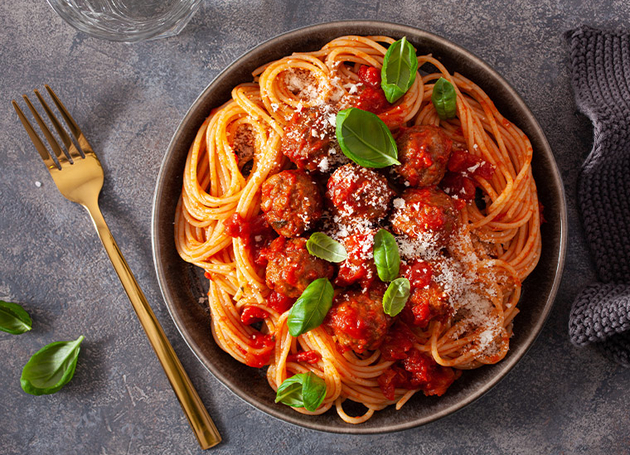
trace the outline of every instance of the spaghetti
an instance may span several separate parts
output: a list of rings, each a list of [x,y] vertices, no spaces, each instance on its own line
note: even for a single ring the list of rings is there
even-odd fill
[[[420,73],[404,96],[392,105],[382,98],[373,69],[380,71],[387,48],[395,40],[382,36],[343,36],[332,41],[316,52],[295,53],[255,70],[253,82],[236,86],[229,101],[212,111],[198,132],[187,157],[182,193],[175,217],[175,241],[181,258],[204,269],[209,282],[208,297],[212,320],[212,335],[221,348],[238,361],[254,367],[267,366],[267,380],[275,391],[288,376],[311,371],[326,382],[326,397],[315,413],[296,407],[298,413],[321,414],[333,407],[347,423],[363,423],[376,411],[394,403],[398,409],[417,391],[440,396],[463,370],[499,362],[507,353],[522,282],[539,262],[541,213],[531,169],[532,147],[526,135],[499,113],[490,98],[475,84],[458,73],[452,74],[432,55],[418,56]],[[423,154],[425,167],[445,156],[439,184],[426,189],[401,169],[377,174],[387,182],[388,199],[380,199],[388,215],[363,222],[345,219],[330,206],[332,174],[352,168],[338,148],[334,135],[335,114],[348,106],[373,111],[384,121],[406,152]],[[335,304],[323,325],[292,338],[286,321],[295,296],[285,288],[270,289],[271,262],[286,259],[288,252],[273,253],[276,238],[295,247],[317,227],[345,245],[351,258],[335,267]],[[350,331],[336,330],[371,318],[359,313],[358,320],[343,320],[349,312],[362,313],[368,307],[351,303],[380,285],[370,265],[374,231],[381,226],[394,231],[402,260],[401,273],[411,281],[412,293],[403,312],[372,331],[379,336],[360,346]],[[329,185],[322,216],[313,208],[302,228],[285,239],[272,231],[261,209],[264,183],[271,177],[296,167],[317,185]],[[454,86],[457,98],[457,117],[441,121],[431,100],[435,83],[441,76]],[[438,238],[415,230],[414,220],[440,208],[454,220],[448,234]],[[436,157],[413,147],[410,130],[440,139],[449,152]],[[365,414],[351,417],[344,409],[345,399],[364,404]],[[306,138],[319,155],[302,160],[300,145]],[[293,194],[288,200],[308,200],[311,190]],[[423,202],[433,207],[422,215],[413,211]],[[325,267],[319,276],[331,273]]]

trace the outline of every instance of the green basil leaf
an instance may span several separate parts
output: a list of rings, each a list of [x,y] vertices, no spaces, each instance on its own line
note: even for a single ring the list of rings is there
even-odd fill
[[[280,386],[277,391],[275,402],[279,402],[292,407],[305,407],[308,411],[313,412],[321,405],[325,398],[327,391],[325,381],[313,373],[309,372],[297,374],[285,380]]]
[[[306,332],[319,326],[323,321],[326,315],[331,308],[334,292],[333,286],[327,278],[319,278],[310,283],[293,305],[288,315],[287,324],[291,335],[296,337]]]
[[[313,412],[321,405],[325,398],[327,390],[325,381],[318,376],[311,372],[309,372],[304,380],[302,391],[304,406],[308,411]]]
[[[453,118],[456,116],[456,93],[452,84],[444,78],[440,77],[434,86],[431,100],[441,120],[445,120]]]
[[[395,237],[389,232],[384,229],[380,229],[374,237],[374,245],[373,249],[374,259],[377,270],[377,274],[382,281],[387,282],[394,280],[398,276],[400,268],[400,257],[397,243]]]
[[[286,379],[278,388],[275,401],[276,403],[280,402],[291,407],[304,407],[304,404],[302,394],[302,383],[304,374],[298,374]]]
[[[29,394],[36,395],[52,394],[58,391],[71,380],[74,374],[80,349],[80,345],[85,336],[80,336],[77,340],[71,341],[67,341],[55,342],[45,346],[32,356],[23,369],[21,377],[21,385],[23,390]]]
[[[404,38],[395,42],[390,45],[385,55],[383,65],[381,71],[381,86],[389,103],[393,103],[405,94],[414,82],[417,74],[418,66],[418,60],[413,46]]]
[[[32,329],[32,321],[29,315],[19,304],[15,303],[2,301],[0,299],[0,330],[15,335],[24,333]]]
[[[340,147],[343,153],[354,162],[364,167],[373,168],[381,168],[392,165],[399,165],[400,163],[397,159],[397,150],[396,143],[388,127],[376,114],[356,108],[340,110],[336,117],[336,136]]]
[[[402,277],[396,279],[390,283],[383,297],[383,309],[386,314],[393,317],[399,314],[405,306],[410,294],[410,281],[406,278]]]
[[[306,246],[310,254],[317,257],[325,260],[329,262],[338,263],[345,261],[348,256],[344,246],[327,235],[320,232],[315,232],[310,237],[306,244]]]

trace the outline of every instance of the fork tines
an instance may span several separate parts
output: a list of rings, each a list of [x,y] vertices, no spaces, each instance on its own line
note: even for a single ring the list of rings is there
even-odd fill
[[[24,100],[44,135],[54,154],[51,154],[14,99],[12,103],[24,127],[44,162],[49,169],[55,168],[60,169],[65,164],[71,164],[77,159],[85,158],[85,154],[94,153],[84,135],[63,104],[49,86],[45,85],[46,89],[78,144],[78,148],[70,137],[38,90],[34,90],[34,92],[63,143],[65,150],[61,147],[42,118],[26,95],[23,95]]]

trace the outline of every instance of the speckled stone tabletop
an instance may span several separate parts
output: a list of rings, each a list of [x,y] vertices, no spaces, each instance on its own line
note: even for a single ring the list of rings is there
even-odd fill
[[[630,26],[630,2],[620,1],[551,0],[413,1],[365,1],[214,0],[205,2],[188,26],[177,37],[137,44],[123,44],[97,40],[72,29],[43,1],[13,0],[0,3],[0,299],[21,303],[33,315],[33,331],[17,337],[0,332],[0,454],[202,454],[179,405],[83,209],[60,196],[11,107],[10,100],[48,83],[58,92],[98,153],[107,174],[100,201],[103,214],[163,327],[224,438],[214,453],[382,453],[613,454],[630,453],[630,371],[605,360],[595,348],[577,349],[569,343],[567,325],[571,303],[581,288],[594,279],[579,223],[575,199],[577,173],[592,144],[592,126],[576,109],[571,90],[564,32],[582,24],[612,29]],[[181,118],[203,88],[230,62],[258,44],[278,34],[302,26],[339,19],[376,19],[413,26],[441,35],[479,56],[506,78],[523,97],[546,133],[564,178],[569,214],[569,244],[563,280],[549,320],[533,347],[507,377],[483,397],[457,413],[427,425],[402,432],[368,436],[325,434],[297,427],[269,417],[240,400],[204,369],[181,338],[162,300],[152,261],[150,230],[153,190],[164,152]],[[38,348],[53,341],[74,339],[86,335],[74,380],[56,395],[33,397],[22,392],[19,379],[23,365]]]

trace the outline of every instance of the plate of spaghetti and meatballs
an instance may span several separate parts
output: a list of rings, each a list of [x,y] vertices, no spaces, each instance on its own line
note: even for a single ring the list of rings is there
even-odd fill
[[[518,94],[485,62],[445,39],[417,29],[389,23],[353,21],[322,24],[287,33],[258,46],[222,72],[194,102],[171,141],[158,178],[153,209],[153,251],[158,278],[168,309],[180,332],[200,361],[237,396],[272,416],[313,429],[345,433],[372,433],[413,428],[447,415],[474,401],[504,377],[533,343],[548,316],[560,281],[566,245],[566,208],[560,175],[543,131]]]

